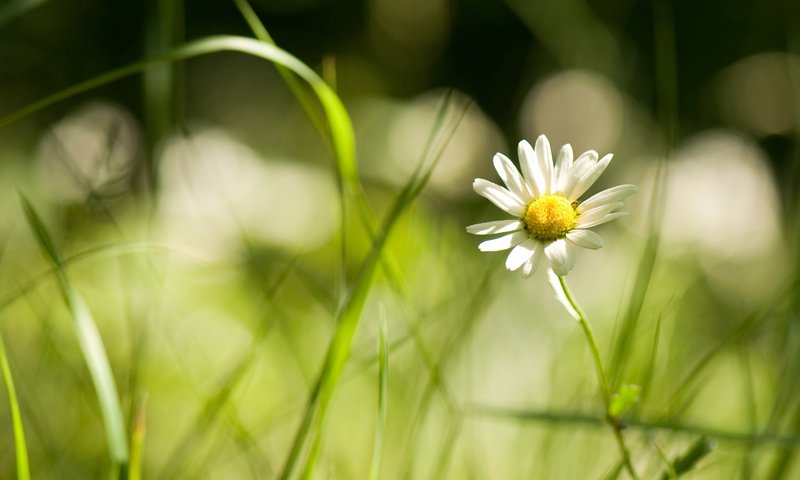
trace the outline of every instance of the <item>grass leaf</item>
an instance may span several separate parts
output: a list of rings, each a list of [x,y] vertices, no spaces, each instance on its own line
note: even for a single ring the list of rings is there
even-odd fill
[[[0,366],[2,370],[4,380],[8,393],[14,437],[16,457],[17,475],[18,480],[30,480],[30,470],[24,429],[15,387],[8,360],[2,334],[0,332]]]
[[[378,412],[375,435],[373,453],[373,458],[369,476],[370,480],[376,480],[379,478],[383,440],[387,413],[388,389],[388,362],[387,323],[385,309],[383,305],[381,305],[379,324],[379,344],[378,407]]]
[[[40,246],[50,262],[57,268],[56,272],[60,289],[73,320],[73,324],[83,356],[92,378],[102,415],[112,462],[119,465],[128,464],[128,446],[120,403],[107,355],[95,322],[83,299],[73,287],[63,267],[59,256],[43,223],[31,204],[24,196],[20,196],[27,220]]]

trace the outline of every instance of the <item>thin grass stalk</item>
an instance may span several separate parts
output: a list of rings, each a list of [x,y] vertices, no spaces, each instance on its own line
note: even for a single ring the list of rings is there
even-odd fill
[[[305,87],[300,83],[292,70],[282,65],[276,64],[276,69],[304,111],[326,145],[331,148],[331,134],[326,125],[324,116],[319,110],[313,98]],[[277,46],[274,40],[249,3],[245,0],[233,0],[236,6],[257,39],[265,43]]]
[[[15,387],[3,339],[2,333],[0,331],[0,368],[2,368],[3,377],[8,394],[10,411],[12,419],[16,460],[17,480],[30,480],[30,468],[25,436],[25,432]]]
[[[378,408],[372,458],[372,462],[369,476],[369,480],[378,480],[380,475],[381,463],[383,447],[384,433],[387,415],[388,399],[388,378],[389,356],[387,333],[387,322],[385,308],[382,304],[381,306],[379,322],[378,371]]]
[[[585,314],[572,295],[565,281],[563,276],[558,276],[559,283],[566,298],[578,316],[578,321],[583,331],[589,345],[591,351],[603,398],[607,415],[607,421],[613,431],[616,442],[619,448],[626,469],[634,480],[639,478],[632,464],[630,457],[630,453],[625,443],[622,433],[622,425],[619,419],[611,416],[611,412],[612,392],[608,377],[605,371],[597,342],[592,328]]]
[[[695,436],[704,436],[735,444],[743,444],[752,443],[758,445],[769,445],[794,449],[800,448],[800,434],[795,433],[783,434],[772,431],[764,431],[753,434],[749,432],[739,432],[706,427],[692,424],[683,424],[670,421],[641,419],[626,419],[625,426],[627,430],[635,430],[647,433],[677,433]],[[518,421],[537,422],[563,426],[572,428],[577,425],[605,428],[608,421],[606,417],[578,412],[547,410],[519,409],[512,409],[490,406],[472,405],[464,411],[466,415],[482,418],[494,418]]]
[[[131,432],[131,441],[130,460],[127,480],[140,480],[142,477],[142,461],[144,449],[144,444],[146,429],[147,396],[145,395],[138,402]]]

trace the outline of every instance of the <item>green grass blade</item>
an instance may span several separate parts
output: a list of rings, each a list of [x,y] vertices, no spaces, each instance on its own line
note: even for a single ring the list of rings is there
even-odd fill
[[[390,208],[381,228],[374,237],[371,249],[361,266],[354,282],[349,288],[344,302],[337,315],[336,322],[337,327],[326,354],[321,373],[311,390],[305,411],[296,435],[279,476],[282,480],[291,478],[298,463],[307,447],[309,437],[311,438],[310,453],[307,457],[303,472],[304,476],[313,471],[318,445],[316,438],[323,423],[334,391],[344,370],[345,365],[350,356],[352,341],[365,302],[372,285],[377,268],[383,259],[383,250],[389,236],[400,217],[416,199],[429,179],[436,161],[426,166],[422,161]]]
[[[177,62],[204,55],[227,51],[232,51],[252,55],[286,67],[307,82],[318,99],[325,113],[330,130],[338,173],[349,191],[360,191],[360,186],[355,154],[355,136],[350,118],[339,97],[315,72],[291,54],[275,46],[250,38],[235,36],[212,36],[191,42],[162,54],[105,73],[48,96],[0,118],[0,127],[10,124],[49,106],[79,94],[146,70],[154,66],[169,62]]]
[[[384,433],[387,413],[388,389],[388,362],[387,323],[385,310],[382,305],[379,326],[379,342],[378,409],[372,461],[370,472],[369,480],[378,480],[380,471]]]
[[[276,64],[276,69],[283,79],[309,118],[314,127],[325,141],[330,145],[330,132],[327,130],[324,118],[309,93],[297,79],[290,69],[279,64]],[[276,46],[276,44],[271,36],[250,5],[246,0],[234,0],[237,7],[257,39],[265,43]]]
[[[426,163],[424,157],[391,206],[382,226],[373,241],[371,250],[362,264],[355,281],[351,286],[336,321],[337,327],[328,349],[320,376],[312,389],[303,418],[279,478],[284,479],[291,478],[311,434],[311,448],[314,450],[319,428],[323,425],[331,399],[349,357],[352,346],[352,341],[365,302],[372,285],[377,267],[383,259],[383,249],[398,220],[416,199],[430,178],[447,142],[443,140],[430,161]],[[313,472],[315,456],[308,456],[303,472]],[[456,126],[462,117],[457,117]]]
[[[4,343],[2,333],[0,333],[0,366],[2,370],[4,380],[8,393],[14,437],[16,457],[17,475],[18,480],[30,480],[30,470],[24,428],[21,415],[13,379],[7,357]]]
[[[147,398],[145,395],[139,402],[138,408],[137,408],[131,433],[131,445],[130,460],[128,474],[128,480],[141,480],[142,459],[146,429],[146,416]]]
[[[96,391],[105,429],[112,463],[123,465],[128,462],[128,447],[121,407],[109,361],[95,322],[83,299],[72,286],[62,265],[60,258],[42,221],[28,200],[21,195],[22,205],[29,224],[40,246],[48,258],[55,266],[60,289],[72,317],[77,338]]]

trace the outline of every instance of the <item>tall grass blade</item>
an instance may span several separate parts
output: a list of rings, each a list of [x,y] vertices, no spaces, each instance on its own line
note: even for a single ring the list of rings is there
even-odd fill
[[[30,480],[30,470],[24,428],[15,387],[8,360],[2,334],[0,332],[0,364],[9,399],[9,403],[12,419],[16,457],[17,477],[18,480]]]
[[[311,391],[305,412],[284,466],[279,477],[283,480],[291,478],[311,435],[310,449],[314,449],[315,437],[324,421],[332,397],[350,354],[354,334],[377,268],[383,257],[383,249],[389,237],[401,216],[417,198],[428,181],[439,157],[441,150],[430,163],[421,162],[391,206],[381,228],[374,238],[370,252],[362,264],[354,282],[350,286],[344,302],[337,316],[336,323],[337,327],[328,349],[321,373]],[[303,472],[313,471],[314,456],[308,456]]]
[[[142,459],[144,448],[144,442],[146,431],[147,396],[144,396],[139,402],[134,419],[131,434],[131,446],[129,467],[128,474],[128,480],[141,480]]]
[[[380,471],[384,433],[387,413],[388,391],[388,363],[387,322],[385,308],[381,306],[379,325],[379,345],[378,406],[378,413],[377,417],[372,462],[369,479],[372,480],[378,480]]]
[[[624,315],[621,331],[611,355],[609,370],[613,378],[612,383],[614,388],[618,387],[624,376],[625,360],[633,343],[633,339],[650,285],[657,258],[660,241],[659,227],[663,216],[666,161],[671,156],[678,139],[678,93],[675,32],[671,0],[653,0],[654,45],[655,49],[656,68],[655,72],[659,121],[662,129],[665,146],[662,159],[659,161],[650,198],[650,206],[647,241],[641,258],[628,305]]]
[[[43,223],[31,204],[24,196],[20,195],[21,200],[27,220],[40,246],[48,259],[56,268],[56,274],[62,295],[73,319],[73,323],[80,347],[91,376],[97,395],[106,432],[108,445],[112,462],[123,469],[128,460],[128,446],[120,403],[107,355],[95,322],[85,302],[72,285],[62,264],[61,260]]]

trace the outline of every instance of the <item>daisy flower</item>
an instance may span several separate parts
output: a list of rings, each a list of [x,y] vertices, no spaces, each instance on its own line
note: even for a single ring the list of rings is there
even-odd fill
[[[589,228],[611,221],[628,213],[617,210],[625,205],[620,201],[639,190],[635,185],[619,185],[600,192],[583,201],[578,200],[601,175],[611,160],[613,154],[607,154],[598,160],[599,154],[591,149],[573,160],[573,149],[568,143],[562,147],[554,164],[549,141],[543,134],[537,140],[534,149],[525,139],[518,144],[518,151],[522,175],[508,158],[499,152],[494,156],[493,163],[506,188],[478,177],[473,184],[474,190],[515,218],[477,224],[467,227],[467,232],[478,235],[505,234],[499,237],[482,242],[479,246],[480,251],[501,251],[511,249],[506,261],[506,268],[511,271],[520,270],[524,277],[530,276],[545,257],[555,275],[564,276],[574,268],[577,247],[600,249],[603,244],[603,239]]]

